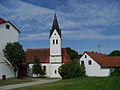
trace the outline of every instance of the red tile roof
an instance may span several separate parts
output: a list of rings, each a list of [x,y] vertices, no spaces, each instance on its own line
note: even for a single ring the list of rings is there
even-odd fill
[[[120,57],[110,57],[104,54],[97,53],[91,52],[84,52],[86,53],[94,60],[100,65],[103,67],[120,67]]]
[[[4,20],[4,19],[0,18],[0,24],[7,22]]]
[[[42,63],[49,63],[50,61],[50,57],[49,59],[50,55],[50,49],[48,48],[44,49],[27,49],[26,52],[27,56],[26,63],[33,63],[35,58],[37,57],[40,61]],[[70,61],[70,57],[69,57],[67,52],[65,48],[62,48],[62,62],[64,63]]]

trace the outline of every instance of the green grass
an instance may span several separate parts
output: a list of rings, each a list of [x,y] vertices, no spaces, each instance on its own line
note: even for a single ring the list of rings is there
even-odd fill
[[[100,78],[96,77],[81,77],[83,78],[78,78],[63,80],[57,82],[46,84],[39,85],[26,87],[15,89],[16,90],[120,90],[120,77],[98,77]]]
[[[0,81],[0,86],[10,85],[15,84],[25,83],[30,82],[38,81],[42,80],[46,80],[48,78],[27,78],[19,79],[11,78],[13,79],[1,80]]]

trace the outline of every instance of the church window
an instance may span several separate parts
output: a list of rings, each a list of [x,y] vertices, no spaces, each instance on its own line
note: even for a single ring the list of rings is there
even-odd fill
[[[53,34],[56,35],[56,34],[57,33]]]
[[[43,66],[43,69],[45,73],[46,71],[46,66]]]
[[[55,44],[55,40],[53,40],[53,44]]]
[[[7,24],[6,27],[6,29],[10,29],[10,25]]]
[[[88,65],[91,65],[92,63],[90,59],[88,62]]]
[[[55,70],[55,74],[57,74],[57,70]]]
[[[58,44],[58,40],[56,40],[56,44]]]
[[[85,55],[85,58],[87,58],[87,55]]]

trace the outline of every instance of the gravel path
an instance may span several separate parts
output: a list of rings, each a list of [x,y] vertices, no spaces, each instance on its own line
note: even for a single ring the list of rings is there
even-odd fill
[[[34,82],[25,83],[19,84],[9,85],[5,86],[1,86],[0,89],[1,90],[7,90],[11,89],[24,87],[29,86],[42,84],[54,82],[61,80],[62,79],[54,79],[50,80],[47,80]]]

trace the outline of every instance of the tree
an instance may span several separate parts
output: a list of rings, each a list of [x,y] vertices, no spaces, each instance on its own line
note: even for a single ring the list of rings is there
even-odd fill
[[[59,73],[63,79],[75,78],[76,77],[85,76],[85,67],[84,66],[79,64],[79,60],[73,60],[71,61],[70,61],[60,66],[58,70]]]
[[[12,43],[7,43],[7,44],[3,50],[5,58],[10,62],[14,69],[15,75],[16,78],[16,72],[17,72],[19,67],[25,59],[26,57],[25,51],[23,50],[22,45],[19,44],[19,42],[16,42]]]
[[[118,50],[114,50],[116,51],[112,51],[109,55],[110,56],[120,56],[120,51]]]
[[[39,73],[41,75],[45,75],[45,73],[41,66],[40,61],[37,57],[34,61],[33,69],[31,70],[33,70],[33,74],[37,75],[38,78]]]
[[[78,58],[79,56],[77,51],[74,50],[69,47],[66,48],[66,49],[68,53],[68,55],[69,55],[71,60],[79,59]]]

